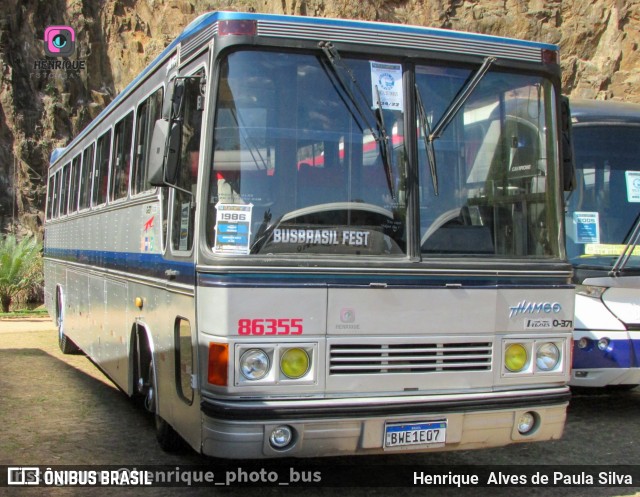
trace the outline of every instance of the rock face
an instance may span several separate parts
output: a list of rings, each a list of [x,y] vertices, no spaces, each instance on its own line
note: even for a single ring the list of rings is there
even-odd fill
[[[640,2],[615,0],[449,0],[52,0],[0,0],[0,231],[12,230],[21,233],[41,233],[49,156],[53,148],[65,145],[174,38],[192,20],[201,13],[214,10],[250,10],[259,12],[372,20],[430,26],[547,42],[560,45],[564,93],[574,97],[622,100],[640,102]],[[52,25],[69,25],[75,29],[77,50],[72,59],[84,61],[84,69],[45,71],[37,69],[38,61],[45,59],[43,38],[45,28]]]

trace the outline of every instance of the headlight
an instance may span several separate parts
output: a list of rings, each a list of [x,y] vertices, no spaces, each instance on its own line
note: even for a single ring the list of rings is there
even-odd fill
[[[531,412],[525,412],[519,417],[517,425],[518,432],[523,435],[530,433],[536,426],[537,422],[537,417],[535,413]]]
[[[578,348],[582,349],[586,349],[590,344],[590,340],[589,339],[585,337],[581,337],[577,342],[577,344]]]
[[[243,376],[249,380],[259,380],[265,377],[270,368],[270,363],[268,355],[262,349],[249,349],[243,353],[240,359],[240,369]]]
[[[605,290],[607,290],[607,287],[602,287],[587,285],[576,285],[575,289],[577,294],[593,298],[600,299]]]
[[[282,355],[280,361],[280,368],[282,372],[287,378],[294,379],[298,379],[304,376],[309,371],[310,365],[310,361],[308,353],[304,349],[298,348],[292,348],[285,351]]]
[[[597,345],[599,350],[601,351],[605,351],[609,348],[610,342],[609,338],[605,337],[598,339],[598,343]]]
[[[516,343],[512,343],[505,348],[504,363],[507,370],[511,372],[518,372],[526,368],[528,364],[528,356],[526,348],[522,344]]]
[[[538,369],[542,371],[551,371],[557,367],[560,359],[560,352],[558,348],[554,343],[548,342],[537,347],[536,354],[536,364]]]

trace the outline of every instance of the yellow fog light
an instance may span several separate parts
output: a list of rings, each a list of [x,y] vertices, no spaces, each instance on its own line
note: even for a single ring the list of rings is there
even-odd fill
[[[528,363],[528,357],[526,348],[522,344],[516,343],[508,345],[505,351],[504,361],[506,369],[511,372],[518,372],[524,369]]]
[[[282,354],[280,362],[280,368],[282,372],[287,378],[294,379],[298,379],[304,376],[309,371],[310,365],[310,359],[308,354],[304,349],[298,348],[291,348]]]

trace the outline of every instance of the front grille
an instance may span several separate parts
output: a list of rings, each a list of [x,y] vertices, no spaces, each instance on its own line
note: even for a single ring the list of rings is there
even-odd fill
[[[352,344],[331,344],[330,349],[330,356],[329,375],[335,375],[414,373],[446,372],[463,371],[486,371],[491,369],[492,363],[492,342],[469,342],[467,343],[436,343]]]

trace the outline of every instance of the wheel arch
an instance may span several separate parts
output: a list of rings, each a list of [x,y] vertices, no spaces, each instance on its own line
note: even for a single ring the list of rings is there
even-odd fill
[[[129,376],[129,391],[133,397],[144,393],[144,385],[139,381],[148,377],[150,362],[155,360],[153,336],[149,327],[144,321],[136,320],[132,325],[130,333],[130,345],[129,364],[131,373]]]

